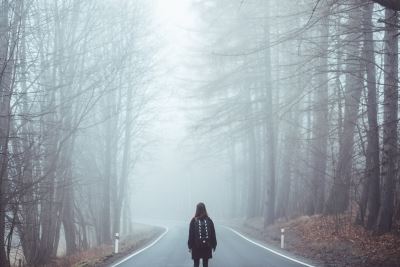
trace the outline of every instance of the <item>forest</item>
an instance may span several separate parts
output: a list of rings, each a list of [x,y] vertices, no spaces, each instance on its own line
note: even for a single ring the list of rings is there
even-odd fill
[[[262,217],[265,229],[277,221],[312,215],[335,216],[338,228],[345,218],[377,235],[398,231],[400,226],[399,147],[399,20],[400,2],[396,0],[280,0],[187,0],[194,19],[185,29],[191,45],[168,44],[181,52],[175,78],[169,65],[173,56],[163,50],[168,40],[157,20],[156,0],[1,0],[0,12],[0,266],[13,266],[16,258],[21,258],[29,266],[46,266],[56,257],[62,240],[67,255],[112,242],[114,233],[130,233],[135,215],[133,206],[146,205],[133,199],[140,187],[135,187],[135,169],[147,158],[151,125],[163,111],[155,104],[166,90],[184,104],[179,111],[186,118],[189,138],[197,141],[197,151],[221,158],[226,197],[221,219]],[[164,83],[165,79],[176,81],[172,84]]]
[[[230,158],[232,170],[232,216],[236,216],[238,212],[248,217],[263,216],[266,226],[281,217],[291,217],[303,214],[341,214],[350,211],[357,211],[356,222],[370,229],[383,233],[393,230],[399,217],[398,173],[398,39],[399,33],[397,1],[378,1],[381,5],[375,4],[371,1],[300,1],[294,5],[289,1],[280,2],[279,6],[273,6],[273,1],[243,1],[239,13],[237,3],[229,1],[216,1],[211,5],[203,5],[204,28],[210,27],[218,11],[220,28],[214,27],[206,44],[212,52],[204,76],[211,78],[199,92],[206,106],[197,128],[203,134],[209,134],[222,140]],[[237,209],[239,202],[244,204],[241,209]],[[240,177],[248,177],[246,182]]]

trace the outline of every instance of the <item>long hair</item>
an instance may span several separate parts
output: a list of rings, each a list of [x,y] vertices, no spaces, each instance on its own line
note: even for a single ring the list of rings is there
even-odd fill
[[[196,209],[195,218],[199,218],[208,217],[207,211],[204,203],[201,202],[197,204]]]

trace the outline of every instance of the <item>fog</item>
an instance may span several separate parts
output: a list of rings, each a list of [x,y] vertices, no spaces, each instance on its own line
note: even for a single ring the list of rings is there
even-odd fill
[[[26,262],[38,265],[47,263],[57,252],[59,241],[65,237],[67,254],[110,243],[115,232],[128,236],[134,223],[146,221],[160,225],[171,220],[188,223],[194,215],[196,204],[204,201],[211,217],[217,221],[256,219],[263,222],[263,230],[279,221],[314,215],[345,215],[367,229],[376,229],[381,233],[390,232],[399,213],[398,160],[398,22],[396,10],[400,9],[393,1],[326,0],[281,1],[271,0],[34,0],[2,1],[0,19],[0,163],[0,217],[0,240],[11,240],[0,248],[0,266],[9,262],[12,237],[20,240]]]
[[[154,141],[146,149],[146,155],[132,175],[133,187],[131,194],[134,218],[169,219],[189,220],[194,214],[195,205],[202,201],[208,204],[215,215],[221,217],[226,209],[227,201],[226,193],[223,189],[227,186],[226,175],[226,163],[224,158],[212,152],[210,147],[208,152],[201,144],[192,139],[190,131],[191,123],[184,110],[181,99],[172,96],[168,96],[161,100],[157,109],[161,111],[156,123],[151,126],[149,131]]]
[[[154,6],[156,25],[161,25],[157,29],[165,42],[162,48],[162,63],[160,67],[166,75],[160,77],[161,83],[168,86],[155,89],[161,91],[157,93],[158,100],[153,103],[156,114],[156,121],[149,126],[150,139],[154,141],[147,147],[145,159],[139,163],[132,176],[134,187],[131,194],[132,200],[133,218],[166,220],[171,219],[188,221],[194,215],[195,207],[198,202],[205,202],[213,217],[222,218],[228,215],[229,197],[228,192],[223,189],[229,187],[229,182],[227,178],[229,171],[225,157],[216,151],[205,140],[196,140],[192,129],[195,125],[190,109],[192,104],[198,104],[192,99],[190,90],[197,90],[196,86],[186,81],[191,79],[194,71],[187,65],[188,57],[194,58],[195,41],[192,36],[195,28],[196,15],[192,9],[190,1],[177,1],[160,1]]]

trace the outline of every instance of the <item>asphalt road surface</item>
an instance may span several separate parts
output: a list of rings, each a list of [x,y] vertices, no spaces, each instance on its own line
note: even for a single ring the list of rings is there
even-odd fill
[[[271,247],[266,247],[262,245],[258,245],[227,228],[216,224],[216,232],[218,245],[213,257],[209,262],[209,267],[302,267],[307,266],[311,267],[312,265],[282,252],[272,248],[276,253],[270,251]],[[166,232],[158,241],[141,251],[135,253],[121,261],[117,262],[111,267],[193,267],[193,262],[187,247],[188,224],[180,223],[168,223]]]

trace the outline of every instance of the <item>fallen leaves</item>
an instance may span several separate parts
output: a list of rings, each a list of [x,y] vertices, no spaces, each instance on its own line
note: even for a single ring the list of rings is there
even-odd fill
[[[286,237],[285,235],[286,248],[304,257],[312,259],[322,263],[326,266],[363,266],[368,267],[383,266],[387,267],[400,266],[400,236],[395,233],[390,233],[380,236],[373,233],[360,226],[353,223],[353,219],[350,215],[330,216],[314,215],[316,216],[304,216],[288,221],[281,221],[269,227],[266,232],[262,231],[262,218],[247,220],[244,225],[248,234],[261,233],[267,243],[271,243],[278,244],[280,232],[280,228],[285,228]]]

